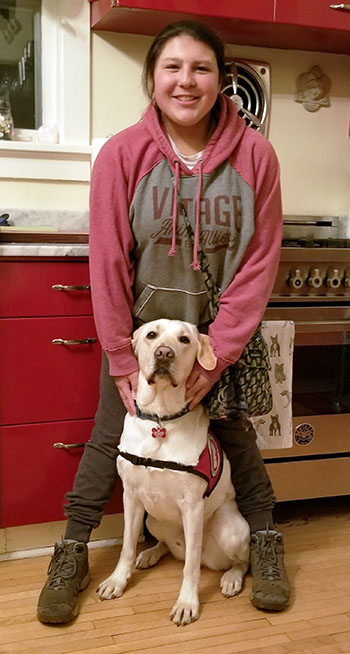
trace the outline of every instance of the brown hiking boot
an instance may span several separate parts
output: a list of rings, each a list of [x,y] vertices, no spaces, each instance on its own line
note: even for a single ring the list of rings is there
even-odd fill
[[[88,553],[88,549],[86,544],[75,541],[69,542],[62,540],[62,542],[56,543],[53,556],[48,567],[48,578],[40,594],[38,603],[37,612],[38,619],[42,622],[55,624],[68,622],[74,618],[78,613],[78,596],[80,591],[86,588],[89,582]]]
[[[256,608],[274,611],[280,611],[286,608],[289,600],[290,590],[288,578],[283,559],[284,552],[282,535],[272,529],[271,531],[268,526],[266,530],[258,531],[251,535],[250,569],[253,580],[251,595],[250,599],[252,603]]]

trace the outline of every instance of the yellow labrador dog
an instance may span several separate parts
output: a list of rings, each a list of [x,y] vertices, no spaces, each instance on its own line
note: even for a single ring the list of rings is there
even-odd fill
[[[209,422],[205,408],[200,404],[189,412],[185,396],[187,379],[197,358],[204,369],[212,370],[217,363],[207,335],[200,334],[194,325],[176,320],[159,319],[146,324],[136,330],[133,336],[133,347],[140,366],[139,382],[136,400],[137,416],[126,415],[117,461],[117,467],[124,486],[124,516],[125,522],[122,551],[116,569],[98,588],[100,599],[109,599],[121,596],[130,578],[136,557],[136,548],[145,510],[148,514],[147,527],[159,542],[155,546],[142,552],[135,561],[138,568],[147,568],[156,564],[169,550],[177,559],[184,560],[183,579],[179,595],[170,613],[171,618],[178,626],[190,623],[199,618],[198,588],[201,564],[213,570],[225,570],[221,580],[222,593],[226,596],[234,596],[240,591],[249,560],[249,526],[236,507],[234,490],[231,482],[229,462],[220,450],[215,437],[208,432]]]

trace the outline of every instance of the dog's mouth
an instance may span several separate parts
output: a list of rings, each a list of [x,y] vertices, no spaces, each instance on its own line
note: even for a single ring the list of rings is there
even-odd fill
[[[167,376],[173,387],[177,387],[178,383],[177,381],[167,366],[160,365],[155,368],[151,374],[147,379],[149,385],[155,384],[157,380],[166,378]]]

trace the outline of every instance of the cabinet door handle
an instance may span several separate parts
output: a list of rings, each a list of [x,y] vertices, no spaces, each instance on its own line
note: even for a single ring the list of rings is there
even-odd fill
[[[51,286],[52,290],[61,291],[81,291],[90,290],[91,286],[89,285],[68,285],[56,284]]]
[[[59,442],[53,444],[53,447],[59,449],[66,449],[66,450],[74,448],[83,448],[85,447],[85,443],[71,443],[73,444],[67,443]]]
[[[57,345],[63,345],[65,346],[89,344],[95,343],[97,342],[97,338],[91,337],[90,338],[82,339],[65,339],[57,338],[52,340],[52,344]]]
[[[332,4],[328,6],[331,8],[337,10],[342,10],[349,11],[350,9],[350,4],[346,4],[343,3],[339,4]]]

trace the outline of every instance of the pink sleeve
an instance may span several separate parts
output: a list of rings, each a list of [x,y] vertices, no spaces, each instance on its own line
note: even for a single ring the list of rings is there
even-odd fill
[[[138,369],[131,345],[131,336],[133,327],[131,310],[133,303],[132,287],[134,272],[130,253],[134,246],[134,241],[129,220],[129,207],[126,169],[127,165],[127,156],[120,151],[117,157],[118,143],[111,139],[103,148],[97,158],[93,168],[90,197],[90,222],[89,257],[93,307],[96,326],[101,345],[108,357],[110,374],[114,376],[128,374]]]
[[[247,162],[251,177],[249,181],[255,192],[255,230],[247,249],[243,260],[231,283],[221,295],[219,312],[208,330],[214,350],[218,359],[218,366],[212,374],[214,381],[218,374],[219,368],[223,369],[236,361],[261,320],[271,293],[279,264],[282,232],[282,212],[278,162],[272,147],[265,141],[257,141],[256,151],[252,153],[253,161]]]

